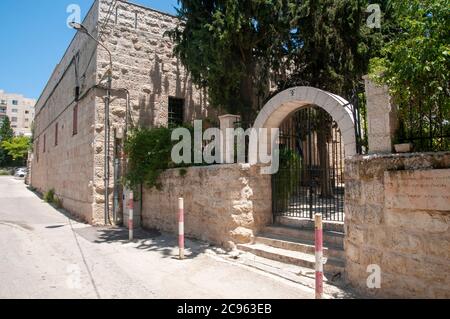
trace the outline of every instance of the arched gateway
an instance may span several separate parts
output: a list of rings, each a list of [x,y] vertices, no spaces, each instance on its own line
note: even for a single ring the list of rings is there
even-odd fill
[[[328,113],[337,124],[341,132],[345,148],[345,156],[349,157],[356,154],[356,142],[354,118],[349,107],[350,103],[341,97],[331,93],[312,87],[296,87],[285,90],[273,97],[264,107],[259,114],[253,127],[257,129],[264,128],[277,128],[293,113],[303,108],[313,105],[320,107]]]
[[[357,154],[355,123],[351,104],[344,99],[334,94],[318,89],[310,87],[295,87],[279,93],[266,104],[260,113],[254,125],[255,129],[266,128],[280,128],[280,171],[272,177],[273,210],[275,217],[313,218],[314,213],[322,213],[326,220],[344,222],[344,194],[345,190],[344,173],[344,158]]]

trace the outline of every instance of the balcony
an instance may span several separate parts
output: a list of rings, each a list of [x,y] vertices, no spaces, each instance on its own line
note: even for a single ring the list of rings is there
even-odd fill
[[[3,114],[1,115],[6,114],[6,108],[0,108],[0,114]]]

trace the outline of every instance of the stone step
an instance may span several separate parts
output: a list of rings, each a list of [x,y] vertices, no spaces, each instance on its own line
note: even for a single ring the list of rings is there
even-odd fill
[[[315,268],[315,257],[314,255],[301,252],[272,247],[264,244],[245,244],[241,245],[237,245],[239,249],[246,252],[251,253],[257,256],[277,261],[284,263],[308,268],[313,269]],[[324,266],[324,272],[331,275],[340,274],[344,274],[345,263],[338,259],[332,258],[328,258],[327,262]]]
[[[240,264],[248,266],[302,285],[315,290],[315,271],[312,269],[283,263],[273,260],[257,256],[250,253],[244,253],[239,256],[238,261]],[[345,299],[352,298],[357,298],[354,292],[347,286],[345,284],[342,277],[325,274],[324,277],[324,290],[325,294],[333,298]]]
[[[300,229],[293,227],[287,226],[283,226],[273,225],[275,226],[270,226],[265,229],[264,232],[266,234],[282,236],[295,239],[297,240],[313,242],[315,241],[315,231],[308,229]],[[330,231],[325,230],[323,233],[324,246],[332,246],[338,248],[343,249],[344,245],[344,232]]]
[[[264,244],[268,246],[294,251],[315,255],[315,242],[313,241],[301,240],[280,235],[272,234],[267,234],[263,233],[254,239],[256,243]],[[328,247],[324,247],[324,257],[331,257],[344,260],[344,249],[331,245],[326,246]]]
[[[279,216],[275,218],[276,220],[276,224],[283,226],[292,227],[300,229],[308,229],[312,230],[315,229],[315,224],[314,220],[303,218],[292,217],[284,216]],[[323,220],[323,229],[327,231],[332,231],[344,233],[344,222],[339,222],[327,221]]]

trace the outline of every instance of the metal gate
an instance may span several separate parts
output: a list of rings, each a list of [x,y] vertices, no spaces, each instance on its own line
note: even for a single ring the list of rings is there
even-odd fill
[[[344,146],[341,134],[337,124],[326,111],[316,106],[311,106],[298,111],[285,120],[280,129],[280,171],[272,177],[273,211],[276,217],[283,216],[312,219],[315,213],[322,213],[324,219],[330,221],[344,222],[344,197],[345,193],[344,170]]]

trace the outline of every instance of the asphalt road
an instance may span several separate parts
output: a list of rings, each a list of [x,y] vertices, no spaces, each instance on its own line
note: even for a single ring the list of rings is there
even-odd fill
[[[173,299],[209,298],[254,299],[264,298],[275,299],[305,299],[314,297],[314,292],[302,286],[227,261],[227,257],[217,255],[212,248],[197,242],[187,241],[190,252],[188,260],[178,261],[175,236],[153,232],[143,232],[139,234],[141,239],[133,243],[127,243],[126,232],[113,229],[101,229],[78,223],[44,202],[37,196],[26,188],[22,181],[9,177],[0,177],[0,298],[57,298],[93,298],[108,299],[112,298]]]

